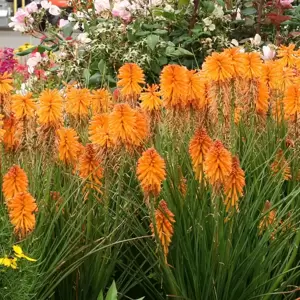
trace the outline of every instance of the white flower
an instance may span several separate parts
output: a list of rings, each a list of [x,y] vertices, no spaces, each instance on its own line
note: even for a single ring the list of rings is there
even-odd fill
[[[77,40],[79,43],[86,44],[91,42],[91,40],[92,39],[88,38],[88,33],[81,33],[77,36]]]
[[[242,20],[241,13],[240,7],[239,9],[238,7],[236,14],[236,20]]]
[[[253,38],[250,38],[250,43],[251,41],[252,46],[259,46],[261,43],[261,36],[258,34],[256,34],[253,40]]]
[[[168,4],[166,4],[164,8],[165,11],[168,12],[173,12],[174,10],[172,6]]]
[[[26,30],[26,25],[23,23],[10,22],[8,25],[11,29],[12,28],[12,26],[14,31],[25,32]]]
[[[38,7],[36,2],[32,1],[34,2],[32,2],[26,6],[25,5],[25,10],[29,13],[34,13],[38,11]]]
[[[152,6],[159,6],[163,4],[163,0],[149,0],[149,4],[150,8]]]
[[[208,17],[204,19],[203,20],[204,25],[205,23],[204,31],[214,31],[216,27],[215,28],[215,24],[213,24],[212,20]]]
[[[54,5],[51,4],[53,3],[46,1],[48,0],[42,0],[41,3],[42,8],[46,9],[44,10],[49,10],[49,13],[54,16],[56,16],[60,15],[61,11],[61,10],[58,6]]]
[[[60,19],[59,22],[59,28],[62,28],[68,24],[69,24],[69,21],[68,20]]]
[[[34,71],[34,69],[38,63],[42,60],[41,54],[38,52],[36,52],[33,56],[28,59],[26,63],[28,67],[28,72],[32,74]]]
[[[54,5],[51,4],[50,8],[49,9],[49,13],[54,16],[56,16],[60,15],[61,11],[61,10],[58,6]]]
[[[27,84],[26,83],[22,83],[21,85],[21,89],[16,91],[16,94],[24,95],[23,96],[27,94],[28,90]]]
[[[110,1],[108,0],[94,0],[94,5],[96,13],[99,14],[103,11],[111,9],[110,8]]]
[[[73,22],[77,20],[74,18],[74,14],[71,13],[68,17],[68,21]]]
[[[271,60],[275,57],[276,53],[276,52],[273,45],[266,45],[268,46],[263,46],[262,50],[263,52],[263,56],[261,57],[265,60]]]
[[[222,6],[218,5],[215,5],[215,7],[213,13],[212,12],[213,16],[215,16],[217,18],[222,18],[224,16],[224,12]]]
[[[75,13],[75,16],[79,19],[84,19],[86,16],[83,12],[79,11]]]
[[[240,46],[239,45],[239,43],[236,39],[232,39],[231,42],[231,44],[235,46],[236,47]]]
[[[46,0],[42,0],[41,3],[41,7],[47,10],[51,7],[51,3]]]
[[[80,26],[79,22],[76,22],[74,26],[73,25],[73,30],[78,30],[79,28],[79,24]]]

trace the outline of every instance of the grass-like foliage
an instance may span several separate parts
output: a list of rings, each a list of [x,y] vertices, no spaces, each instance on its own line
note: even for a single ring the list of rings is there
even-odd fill
[[[63,86],[57,81],[57,89],[46,89],[39,94],[15,94],[12,78],[4,73],[0,79],[1,111],[1,177],[2,187],[0,211],[0,294],[3,299],[54,299],[69,300],[104,299],[104,294],[109,299],[180,299],[193,300],[294,299],[299,295],[300,191],[298,115],[300,111],[300,54],[291,47],[281,47],[277,60],[263,63],[257,53],[243,53],[238,49],[229,49],[220,54],[215,53],[206,59],[201,71],[191,71],[176,65],[168,65],[162,70],[160,85],[145,86],[143,71],[136,64],[125,64],[119,71],[118,89],[112,93],[104,88],[94,91],[73,85]],[[21,255],[13,245],[22,246]]]

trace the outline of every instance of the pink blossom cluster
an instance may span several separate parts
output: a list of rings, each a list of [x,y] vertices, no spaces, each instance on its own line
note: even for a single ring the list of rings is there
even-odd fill
[[[141,10],[146,8],[147,7],[160,5],[164,2],[161,0],[152,0],[146,1],[145,0],[144,5],[139,5],[138,2],[134,3],[127,0],[116,0],[112,6],[110,0],[94,0],[95,13],[99,14],[104,11],[111,10],[112,15],[121,19],[125,22],[128,23],[132,18],[132,13],[138,10]]]
[[[14,69],[17,64],[17,60],[14,57],[13,51],[15,51],[11,48],[3,48],[5,49],[0,49],[0,74],[4,74],[2,73],[7,72],[11,73]]]
[[[20,8],[17,11],[15,15],[11,18],[11,22],[7,25],[15,30],[15,31],[24,32],[28,31],[28,27],[30,27],[30,25],[34,23],[34,14],[37,13],[42,10],[47,11],[52,15],[56,16],[60,15],[61,11],[60,8],[55,5],[52,5],[51,1],[46,0],[42,0],[40,3],[41,8],[39,8],[38,4],[34,1],[26,5],[24,9]]]

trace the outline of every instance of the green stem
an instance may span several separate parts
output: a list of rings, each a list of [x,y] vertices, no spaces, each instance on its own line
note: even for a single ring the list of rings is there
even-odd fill
[[[300,230],[299,230],[295,238],[294,247],[294,249],[290,258],[283,271],[281,276],[279,276],[269,291],[269,294],[264,297],[263,300],[265,300],[269,299],[271,295],[278,286],[283,279],[286,273],[288,272],[292,265],[297,255],[299,249],[300,239]]]

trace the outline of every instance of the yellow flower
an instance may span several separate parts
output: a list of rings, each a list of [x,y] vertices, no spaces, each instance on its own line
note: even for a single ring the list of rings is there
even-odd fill
[[[13,249],[15,253],[15,256],[19,258],[25,258],[26,260],[34,262],[38,260],[29,257],[24,254],[22,248],[20,246],[16,245],[15,246],[14,244]]]
[[[17,269],[17,262],[16,264],[17,258],[10,258],[6,256],[4,258],[0,258],[0,265],[2,265],[6,267],[11,267],[13,269]]]
[[[28,43],[26,43],[20,46],[14,50],[14,53],[19,53],[27,50],[34,47],[34,46]]]

